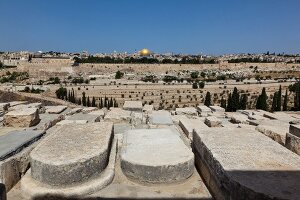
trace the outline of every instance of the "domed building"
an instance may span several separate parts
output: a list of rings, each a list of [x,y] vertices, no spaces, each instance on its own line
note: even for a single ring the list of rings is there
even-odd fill
[[[145,57],[146,57],[150,56],[151,52],[147,49],[146,48],[142,49],[139,53],[140,53],[140,56]]]

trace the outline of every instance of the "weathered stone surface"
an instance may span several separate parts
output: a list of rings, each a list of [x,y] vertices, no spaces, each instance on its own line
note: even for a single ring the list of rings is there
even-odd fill
[[[31,174],[34,179],[50,185],[67,185],[86,180],[95,174],[100,173],[106,167],[108,160],[108,155],[112,132],[113,124],[108,122],[101,122],[99,123],[90,123],[82,125],[68,125],[62,126],[41,142],[30,154],[31,160]]]
[[[228,113],[226,113],[226,117],[230,119],[231,122],[236,124],[240,123],[247,124],[248,122],[248,117],[246,115],[238,113],[230,112]]]
[[[215,112],[225,112],[225,109],[219,106],[209,106],[212,111]]]
[[[94,122],[99,122],[100,120],[100,115],[96,115],[88,113],[89,114],[78,113],[73,115],[72,115],[66,118],[66,120],[73,121],[74,123],[78,123],[76,122],[79,121],[85,120],[89,122],[89,123]]]
[[[35,125],[39,123],[40,119],[39,118],[38,110],[35,108],[26,108],[21,110],[11,111],[9,112],[4,115],[4,124],[5,126],[20,127],[30,127]]]
[[[183,108],[176,108],[176,114],[179,115],[187,115],[196,116],[198,115],[197,110],[195,107],[185,107]]]
[[[202,129],[209,128],[201,120],[197,119],[188,119],[188,118],[184,116],[179,121],[179,125],[182,129],[183,131],[190,140],[194,139],[193,138],[193,131],[196,129]]]
[[[289,132],[289,124],[278,120],[264,120],[260,122],[260,123],[256,128],[256,130],[271,138],[272,139],[282,145],[284,145],[286,140],[286,133]]]
[[[67,109],[67,106],[46,106],[46,112],[50,114],[58,114],[62,112]]]
[[[10,106],[11,107],[16,106],[21,104],[25,104],[29,102],[25,101],[11,101],[13,102],[9,102]]]
[[[225,199],[300,199],[300,175],[299,171],[300,167],[300,157],[282,146],[257,132],[250,129],[236,128],[211,128],[204,130],[199,130],[194,133],[194,145],[197,166],[200,168],[206,167],[207,171],[206,176],[203,176],[210,190],[215,194],[221,195]]]
[[[143,107],[142,102],[143,101],[125,101],[123,107],[124,110],[134,111],[138,111],[142,112]]]
[[[289,128],[289,133],[290,133],[298,137],[300,137],[300,125],[290,125]]]
[[[131,120],[131,111],[124,110],[120,108],[110,108],[110,111],[105,115],[104,120],[105,121],[110,121],[115,123],[126,122],[130,122]]]
[[[0,137],[0,161],[5,159],[17,153],[30,144],[34,142],[40,138],[45,132],[43,131],[23,130],[20,130],[18,131],[13,131],[1,136]]]
[[[94,111],[100,110],[96,107],[85,107],[82,109],[82,113],[86,114],[91,112]]]
[[[40,122],[36,125],[32,127],[31,128],[31,129],[46,130],[52,127],[62,120],[64,119],[64,115],[60,114],[56,114],[42,113],[43,114],[39,114]]]
[[[150,117],[150,123],[154,125],[173,125],[173,120],[172,122],[171,114],[167,111],[153,111]]]
[[[143,107],[143,112],[151,113],[153,110],[153,105],[151,105],[145,104]]]
[[[286,135],[286,139],[285,146],[290,150],[294,152],[299,155],[300,155],[300,137],[294,135],[290,133],[287,133]]]
[[[127,123],[118,123],[114,124],[114,134],[123,134],[127,131],[132,129],[131,125]]]
[[[8,103],[0,103],[0,111],[7,111],[10,104]]]
[[[212,112],[210,108],[204,105],[200,106],[198,106],[197,109],[201,116],[203,117],[207,117],[209,112],[210,114]]]
[[[83,108],[79,107],[77,107],[72,109],[65,115],[72,115],[76,113],[80,113],[81,112]]]
[[[104,118],[105,114],[104,110],[94,110],[96,111],[92,111],[87,114],[94,115],[96,115],[100,117],[102,120]]]
[[[214,116],[208,116],[210,117],[206,117],[205,120],[205,124],[210,127],[220,127],[222,123],[222,121]]]
[[[169,129],[138,129],[136,130],[131,130],[126,132],[123,142],[123,146],[121,154],[121,165],[123,173],[129,177],[136,179],[143,182],[159,183],[172,182],[186,179],[192,175],[194,168],[194,156],[192,152],[183,142],[178,135]]]

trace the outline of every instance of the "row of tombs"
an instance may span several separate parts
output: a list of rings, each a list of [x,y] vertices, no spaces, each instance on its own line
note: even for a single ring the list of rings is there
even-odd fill
[[[87,199],[105,198],[110,199],[238,199],[300,199],[300,112],[280,112],[272,113],[260,110],[242,110],[232,113],[228,113],[218,106],[205,106],[178,108],[171,112],[163,110],[155,111],[151,105],[142,106],[141,101],[126,101],[122,108],[101,109],[90,107],[46,106],[41,103],[31,103],[23,101],[0,103],[0,199]]]

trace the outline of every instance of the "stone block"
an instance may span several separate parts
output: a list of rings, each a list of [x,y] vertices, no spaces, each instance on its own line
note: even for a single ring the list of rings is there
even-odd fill
[[[205,117],[207,117],[209,112],[210,114],[212,112],[210,108],[204,105],[201,106],[198,106],[197,109],[200,114],[200,116]]]
[[[111,140],[113,124],[109,122],[99,122],[101,123],[96,123],[64,125],[57,129],[50,135],[40,142],[30,155],[31,159],[31,176],[36,180],[49,185],[63,186],[81,182],[89,179],[93,176],[102,172],[105,168],[108,162],[108,156]]]
[[[131,111],[124,110],[120,108],[110,108],[110,111],[105,115],[104,120],[105,121],[110,121],[115,123],[126,122],[130,122],[131,120]]]
[[[151,105],[145,104],[143,107],[143,112],[150,113],[153,111],[153,105]]]
[[[96,107],[85,107],[82,109],[82,113],[86,114],[91,112],[94,111],[100,110]]]
[[[222,192],[223,199],[299,199],[300,195],[299,184],[300,176],[299,170],[300,168],[300,157],[282,146],[254,130],[241,128],[212,128],[201,131],[195,131],[193,137],[194,155],[207,165],[211,175],[215,177],[217,181],[215,187],[218,187]],[[214,186],[209,186],[211,190]]]
[[[196,116],[198,115],[197,110],[195,107],[185,107],[183,108],[176,108],[176,114],[179,115],[185,115]]]
[[[68,108],[66,107],[68,106],[46,106],[46,112],[50,114],[57,114],[61,113]]]
[[[290,150],[294,152],[299,155],[300,155],[300,137],[294,135],[290,133],[287,133],[286,135],[286,139],[285,146]]]
[[[21,110],[11,111],[9,112],[4,115],[4,124],[5,126],[20,127],[30,127],[35,125],[39,123],[40,121],[38,110],[35,108],[26,108]]]
[[[289,133],[291,133],[291,134],[296,136],[299,137],[300,137],[300,125],[299,124],[297,125],[290,125],[289,128]]]
[[[124,106],[123,104],[123,109],[125,110],[134,111],[138,111],[142,112],[143,107],[142,102],[143,101],[125,101]]]
[[[210,117],[206,117],[204,122],[205,122],[206,125],[210,127],[221,127],[222,121],[216,117],[214,116],[208,116]]]
[[[124,174],[129,177],[143,182],[156,183],[166,183],[184,180],[191,176],[194,170],[194,156],[191,150],[186,146],[178,135],[169,129],[138,129],[127,131],[124,136],[123,145],[121,155],[121,167]]]
[[[219,106],[209,106],[212,111],[215,112],[225,112],[225,109]]]
[[[104,110],[94,110],[96,111],[92,111],[87,114],[94,115],[96,115],[100,117],[102,120],[104,118],[105,114]]]
[[[154,125],[173,125],[173,121],[172,120],[171,115],[168,111],[164,111],[160,110],[162,111],[153,111],[151,115],[150,116],[150,123]]]

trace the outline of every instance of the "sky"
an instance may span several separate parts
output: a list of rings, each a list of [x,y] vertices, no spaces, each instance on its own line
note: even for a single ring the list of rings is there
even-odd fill
[[[234,53],[263,53],[268,51],[279,53],[300,53],[300,0],[146,0],[25,0],[0,0],[0,51],[18,51],[22,50],[39,51],[80,52],[85,50],[90,53],[133,52],[143,48],[147,48],[154,52],[163,53],[169,52],[187,54],[200,54],[216,55]]]

